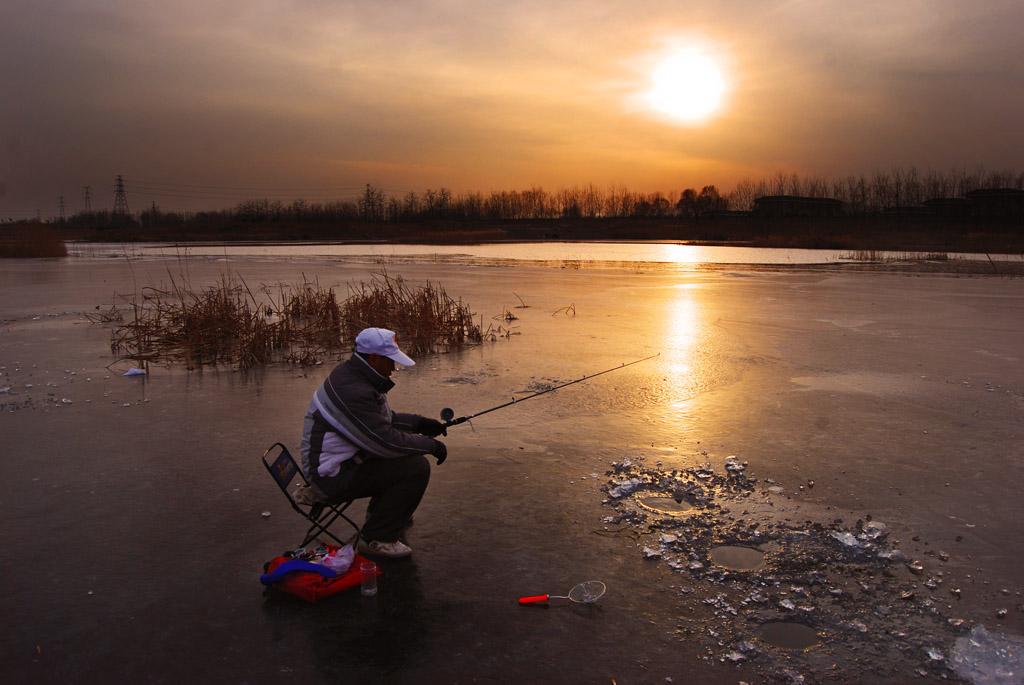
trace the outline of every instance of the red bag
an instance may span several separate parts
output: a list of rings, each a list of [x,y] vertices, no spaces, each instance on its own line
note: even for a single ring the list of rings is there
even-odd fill
[[[293,571],[269,586],[286,593],[295,595],[309,602],[314,603],[323,598],[361,584],[362,576],[359,564],[368,560],[363,556],[356,554],[350,568],[344,573],[328,578],[314,571]],[[267,563],[265,569],[267,574],[271,574],[283,563],[293,561],[292,557],[278,556]],[[337,550],[337,546],[326,545],[329,554]],[[382,574],[378,567],[377,575]]]

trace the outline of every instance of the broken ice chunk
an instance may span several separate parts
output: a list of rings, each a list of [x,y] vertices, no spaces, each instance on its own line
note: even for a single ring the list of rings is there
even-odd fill
[[[856,548],[862,545],[852,533],[834,531],[829,535],[847,547]]]
[[[614,482],[613,487],[609,489],[608,493],[610,497],[618,499],[634,491],[641,483],[640,479],[634,477],[630,479]]]
[[[884,559],[891,561],[902,561],[906,558],[900,549],[883,549],[878,552],[878,557]]]
[[[862,534],[865,539],[876,540],[885,537],[888,533],[885,524],[877,521],[871,521],[864,526],[864,529]]]
[[[741,474],[746,467],[746,464],[740,462],[736,456],[730,456],[725,458],[725,468],[728,473],[734,475]]]

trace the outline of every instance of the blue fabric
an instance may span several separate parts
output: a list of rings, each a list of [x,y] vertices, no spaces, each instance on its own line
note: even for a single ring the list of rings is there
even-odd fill
[[[260,582],[265,585],[268,586],[279,580],[291,572],[298,571],[316,572],[325,578],[331,578],[336,576],[336,572],[332,569],[323,566],[318,564],[300,560],[291,560],[281,563],[271,574],[264,574],[260,576]]]

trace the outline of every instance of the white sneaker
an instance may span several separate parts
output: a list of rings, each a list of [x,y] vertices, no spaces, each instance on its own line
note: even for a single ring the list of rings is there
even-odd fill
[[[407,545],[400,541],[389,542],[373,541],[360,541],[359,547],[359,551],[365,554],[393,558],[401,558],[406,557],[412,554],[412,549]]]

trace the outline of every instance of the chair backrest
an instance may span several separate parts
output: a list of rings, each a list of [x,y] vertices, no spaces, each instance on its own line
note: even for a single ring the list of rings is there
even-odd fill
[[[263,457],[264,465],[282,491],[292,500],[289,490],[290,485],[297,476],[305,482],[297,463],[288,450],[283,444],[278,442],[268,448]]]
[[[343,540],[328,529],[334,521],[341,518],[355,529],[355,536],[352,540],[358,539],[360,526],[344,513],[353,500],[349,500],[331,503],[317,499],[298,464],[284,445],[278,442],[266,450],[262,458],[263,464],[287,499],[291,507],[311,524],[300,547],[304,547],[319,535],[329,536],[341,546],[354,543]]]

